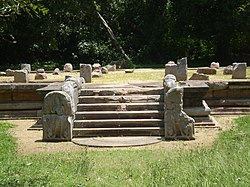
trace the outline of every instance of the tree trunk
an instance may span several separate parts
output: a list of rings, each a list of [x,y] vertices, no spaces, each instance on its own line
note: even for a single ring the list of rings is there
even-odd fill
[[[125,52],[122,47],[117,40],[112,30],[109,26],[105,20],[98,11],[97,13],[103,24],[107,30],[109,34],[111,39],[112,39],[113,43],[119,52],[121,52],[126,60],[128,61],[132,61],[131,60]]]

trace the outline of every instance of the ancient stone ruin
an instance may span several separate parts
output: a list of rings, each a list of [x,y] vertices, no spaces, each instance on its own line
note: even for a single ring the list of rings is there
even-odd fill
[[[177,81],[186,81],[187,79],[187,57],[180,59],[177,60],[177,63],[176,63],[172,61],[170,61],[166,64],[165,65],[165,75],[170,74],[172,74],[176,76]]]

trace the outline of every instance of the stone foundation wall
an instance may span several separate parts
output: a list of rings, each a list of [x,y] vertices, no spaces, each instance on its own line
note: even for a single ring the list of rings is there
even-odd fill
[[[39,115],[39,111],[42,109],[42,105],[44,96],[35,90],[42,88],[48,85],[48,83],[3,83],[1,84],[0,85],[0,118],[13,118],[34,117],[38,117]]]

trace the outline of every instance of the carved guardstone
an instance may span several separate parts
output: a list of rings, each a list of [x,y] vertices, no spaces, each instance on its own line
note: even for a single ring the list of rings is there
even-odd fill
[[[45,96],[43,110],[43,115],[42,119],[43,127],[43,140],[46,141],[71,141],[72,137],[72,133],[74,114],[74,109],[72,105],[72,98],[66,92],[62,91],[54,91],[49,93]]]
[[[176,83],[172,82],[174,81],[173,75],[167,75],[164,80],[164,90],[165,94],[164,99],[164,117],[165,135],[165,139],[170,139],[174,140],[177,139],[190,140],[195,139],[194,132],[194,119],[188,116],[183,110],[183,88],[181,87],[176,86]]]

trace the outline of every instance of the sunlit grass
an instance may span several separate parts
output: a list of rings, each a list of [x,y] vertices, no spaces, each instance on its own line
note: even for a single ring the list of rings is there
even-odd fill
[[[115,84],[120,83],[124,83],[151,82],[160,82],[162,81],[164,77],[165,71],[164,69],[135,69],[133,73],[127,73],[126,74],[124,70],[119,70],[114,72],[110,72],[107,74],[103,74],[103,76],[99,78],[92,78],[92,83],[102,84],[105,83],[111,83]],[[77,77],[81,76],[79,71],[75,71],[73,72],[63,72],[62,71],[60,75],[54,75],[51,73],[47,73],[48,78],[43,80],[35,80],[35,73],[31,73],[29,74],[29,78],[30,82],[50,82],[63,81],[67,75],[71,75]],[[209,75],[209,80],[214,81],[235,81],[250,80],[250,68],[247,68],[247,79],[232,79],[232,75],[223,75],[223,70],[222,68],[218,70],[217,69],[217,74],[213,75]],[[0,77],[0,82],[13,82],[14,78],[12,77]],[[197,69],[189,69],[188,72],[188,80],[192,75],[193,73],[197,71]]]

